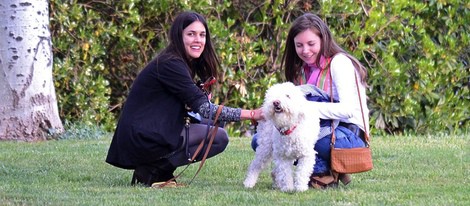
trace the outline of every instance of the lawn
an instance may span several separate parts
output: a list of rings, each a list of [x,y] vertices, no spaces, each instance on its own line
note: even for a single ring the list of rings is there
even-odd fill
[[[130,186],[131,171],[112,167],[104,162],[110,141],[109,135],[94,139],[78,139],[56,140],[35,143],[15,142],[0,142],[0,205],[218,205],[373,205],[470,205],[470,139],[467,135],[447,137],[439,136],[375,136],[372,140],[372,145],[375,168],[369,172],[353,175],[353,182],[346,187],[342,186],[336,189],[320,190],[311,189],[303,193],[284,193],[271,189],[271,179],[268,171],[263,172],[259,183],[252,189],[245,189],[242,184],[246,170],[254,154],[250,147],[250,138],[232,138],[226,152],[208,160],[200,173],[190,185],[182,188],[156,189]],[[187,184],[200,164],[196,163],[188,168],[178,181]]]

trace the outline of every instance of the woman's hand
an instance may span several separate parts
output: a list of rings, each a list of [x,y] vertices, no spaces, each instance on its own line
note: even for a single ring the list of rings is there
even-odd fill
[[[257,108],[259,109],[251,110],[250,111],[250,120],[254,121],[263,120],[264,118],[263,113],[261,108]]]

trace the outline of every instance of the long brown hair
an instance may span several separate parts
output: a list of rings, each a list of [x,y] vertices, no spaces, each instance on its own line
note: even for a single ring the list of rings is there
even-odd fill
[[[204,81],[210,77],[217,77],[217,71],[220,66],[220,63],[216,55],[210,36],[210,32],[205,19],[202,15],[192,11],[187,11],[179,14],[174,21],[171,26],[169,33],[169,45],[161,52],[157,58],[179,58],[184,60],[187,64],[190,70],[191,77],[194,79],[196,75]],[[191,59],[186,52],[184,47],[183,36],[183,30],[195,21],[199,21],[204,25],[206,32],[206,37],[205,46],[203,51],[200,57],[195,59]]]
[[[306,13],[294,20],[288,33],[284,53],[281,62],[281,67],[283,67],[284,65],[286,80],[292,82],[296,82],[298,77],[301,75],[301,70],[303,62],[297,54],[295,49],[294,38],[300,33],[308,29],[309,29],[320,37],[321,41],[321,47],[320,54],[327,58],[335,55],[339,53],[344,53],[352,62],[360,76],[361,82],[365,85],[367,85],[366,81],[367,77],[367,69],[354,57],[341,48],[335,41],[327,25],[323,22],[321,18],[314,14],[310,13]],[[318,55],[316,61],[317,65],[320,60],[320,55]]]

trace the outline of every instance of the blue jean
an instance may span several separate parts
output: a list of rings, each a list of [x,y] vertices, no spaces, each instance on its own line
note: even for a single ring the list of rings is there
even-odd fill
[[[314,173],[319,174],[327,172],[330,170],[331,140],[331,134],[318,140],[314,147],[315,151],[317,151],[316,158],[316,162],[314,166]],[[342,126],[338,126],[335,130],[336,139],[335,144],[335,148],[348,148],[365,147],[364,141],[350,130]],[[252,149],[256,151],[256,147],[258,146],[257,141],[257,134],[255,134],[252,139],[251,145]]]

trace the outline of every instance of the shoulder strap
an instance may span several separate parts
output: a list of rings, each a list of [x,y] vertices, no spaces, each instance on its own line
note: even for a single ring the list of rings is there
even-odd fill
[[[359,85],[358,80],[356,74],[356,70],[354,75],[355,77],[356,86],[359,100],[361,111],[363,123],[364,129],[365,130],[364,132],[366,147],[370,146],[369,145],[369,136],[368,131],[366,126],[365,117],[363,109],[362,102],[360,94]]]
[[[364,130],[365,141],[366,147],[369,147],[369,136],[368,131],[366,126],[365,117],[362,105],[361,95],[360,94],[359,85],[356,74],[356,69],[354,75],[356,84],[357,92],[359,100],[361,111],[364,129],[365,131]],[[331,143],[331,147],[334,147],[335,141],[335,130],[333,120],[331,124],[332,136]],[[330,75],[330,101],[333,102],[332,88],[333,80],[332,82],[331,70],[332,69],[328,68]]]
[[[329,86],[331,90],[332,79],[331,76],[330,67],[331,57],[328,57],[324,66],[325,67],[320,70],[320,73],[317,80],[317,85],[315,85],[321,89],[326,91]]]
[[[331,72],[330,66],[328,63],[328,72],[330,75],[329,74],[330,82],[330,90],[329,88],[330,92],[329,92],[330,94],[330,102],[334,103],[333,102],[333,98],[332,87],[333,84]],[[336,140],[335,133],[334,121],[332,119],[331,124],[331,131],[332,135],[331,140],[331,147],[333,148],[335,144],[335,138]]]

